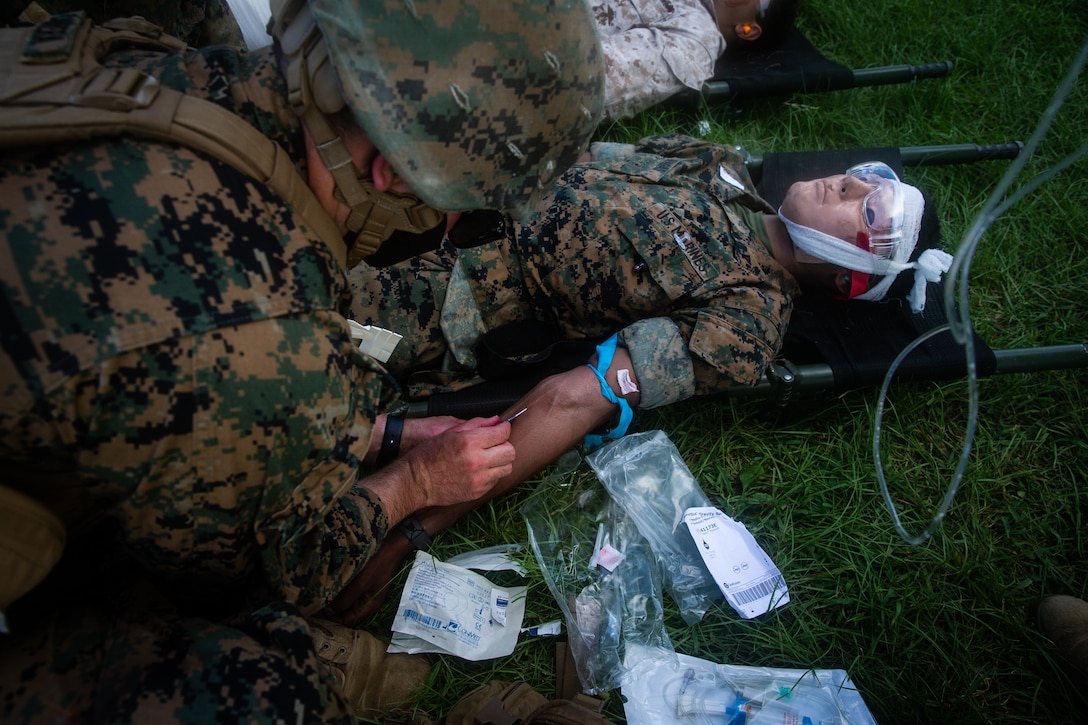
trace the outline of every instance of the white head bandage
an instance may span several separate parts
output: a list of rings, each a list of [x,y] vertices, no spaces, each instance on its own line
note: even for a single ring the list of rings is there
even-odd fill
[[[924,205],[923,195],[916,187],[899,182],[903,202],[902,233],[899,241],[889,258],[883,258],[852,243],[791,221],[779,210],[778,215],[785,225],[793,243],[799,248],[811,255],[841,267],[882,277],[871,289],[853,297],[860,300],[875,301],[882,300],[900,272],[908,269],[920,270],[921,274],[916,273],[914,287],[908,297],[915,312],[921,311],[925,304],[925,281],[938,281],[951,264],[952,256],[940,250],[930,249],[925,251],[916,262],[910,262],[910,258],[917,244]]]

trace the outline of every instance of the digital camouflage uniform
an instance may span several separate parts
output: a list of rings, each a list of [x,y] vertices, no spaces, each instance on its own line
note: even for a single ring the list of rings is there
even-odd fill
[[[605,60],[606,79],[605,112],[608,117],[615,119],[634,115],[687,88],[698,90],[714,75],[716,61],[727,45],[718,29],[711,0],[590,0],[590,6],[596,22]]]
[[[562,339],[599,339],[618,332],[631,356],[641,391],[641,406],[650,408],[758,382],[780,348],[798,285],[772,257],[761,215],[774,212],[755,192],[740,155],[733,149],[678,135],[644,138],[637,147],[595,143],[593,162],[572,167],[526,221],[512,226],[505,240],[459,251],[448,244],[436,253],[385,270],[352,269],[353,313],[360,322],[376,324],[404,335],[387,366],[398,378],[429,379],[423,368],[439,368],[469,376],[476,366],[476,349],[484,333],[517,320],[539,320],[556,326]]]
[[[102,23],[111,19],[141,16],[162,28],[165,33],[181,39],[194,48],[200,48],[212,45],[227,45],[241,49],[246,48],[242,32],[227,0],[159,0],[153,3],[146,0],[37,0],[37,4],[44,10],[52,14],[82,10],[96,22]]]
[[[311,629],[294,604],[274,602],[225,620],[186,615],[150,585],[125,577],[113,582],[95,581],[48,605],[48,615],[38,619],[33,612],[18,616],[18,630],[0,642],[0,721],[7,723],[82,722],[111,723],[335,723],[356,723],[330,672],[318,661]],[[36,590],[30,596],[31,604],[43,601]]]
[[[69,524],[69,551],[78,554],[80,523],[104,516],[119,532],[126,554],[149,570],[170,575],[193,596],[229,601],[231,585],[273,605],[274,630],[297,637],[308,632],[299,615],[315,612],[344,587],[384,538],[389,524],[378,499],[355,485],[375,417],[393,388],[388,376],[356,350],[340,308],[348,284],[343,266],[293,215],[279,196],[225,164],[180,146],[126,139],[6,152],[0,164],[0,302],[3,334],[0,352],[0,459],[8,485],[55,504]],[[190,656],[266,662],[259,643],[277,637],[204,622],[193,625],[177,612],[161,644],[130,643],[122,597],[106,610],[121,634],[107,646],[103,673],[88,653],[37,650],[43,660],[0,678],[1,719],[28,719],[58,685],[33,681],[51,654],[65,690],[110,676],[110,657],[146,653],[163,684],[176,664],[179,679],[177,710],[199,720],[226,685],[196,675]],[[270,48],[247,55],[222,46],[195,53],[119,55],[106,64],[140,66],[174,88],[208,98],[249,120],[298,159],[305,159],[300,125],[283,100],[283,84]],[[321,720],[320,707],[339,707],[328,695],[276,712],[253,711],[228,697],[220,701],[255,719]],[[0,660],[10,665],[19,640],[3,639]],[[246,680],[258,700],[267,687]],[[73,708],[89,702],[72,692]],[[289,676],[310,681],[299,669]],[[287,663],[305,664],[293,653]]]
[[[343,591],[387,534],[389,522],[381,501],[357,484],[376,414],[390,404],[396,385],[381,367],[358,351],[343,313],[348,300],[345,258],[361,246],[360,240],[396,242],[390,232],[442,231],[445,209],[528,207],[586,147],[604,103],[600,46],[582,0],[301,0],[273,5],[272,35],[281,41],[282,58],[220,46],[172,56],[131,21],[117,33],[98,33],[77,13],[56,14],[30,30],[7,33],[24,40],[4,57],[9,65],[0,161],[0,464],[5,472],[2,490],[20,493],[63,515],[69,544],[58,565],[124,556],[124,585],[114,591],[92,578],[93,599],[86,612],[59,605],[90,598],[80,587],[12,599],[11,628],[17,632],[0,640],[0,720],[128,720],[144,701],[164,705],[165,718],[311,722],[345,714],[340,699],[313,669],[306,619]],[[365,192],[351,165],[370,150],[358,136],[346,145],[332,126],[350,116],[415,194],[412,196]],[[347,243],[310,189],[305,172],[307,134],[349,209]],[[127,593],[142,580],[169,606],[150,625]],[[355,708],[367,683],[341,672]],[[86,536],[104,529],[117,545],[88,545]],[[318,661],[341,656],[326,632]],[[54,569],[41,585],[57,585],[64,577]],[[101,72],[96,64],[147,72]]]

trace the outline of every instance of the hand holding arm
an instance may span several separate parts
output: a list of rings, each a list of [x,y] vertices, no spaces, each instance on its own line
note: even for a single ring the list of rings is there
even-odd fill
[[[402,455],[416,446],[444,432],[464,423],[462,419],[451,416],[430,416],[421,418],[413,418],[404,420],[399,445],[399,453]],[[389,415],[381,414],[376,418],[373,432],[368,450],[365,457],[365,463],[372,465],[376,463],[382,440],[385,434]]]
[[[525,408],[525,413],[512,422],[499,424],[509,430],[509,441],[516,453],[508,472],[488,491],[485,497],[456,505],[429,509],[417,515],[427,533],[433,535],[482,503],[503,493],[541,470],[564,453],[579,444],[585,435],[599,428],[615,414],[618,406],[602,397],[599,379],[587,366],[581,365],[569,371],[548,377],[536,385],[522,398],[502,414],[503,419]],[[625,397],[632,407],[637,407],[640,397],[638,391],[622,395],[617,378],[618,371],[626,369],[635,383],[630,357],[625,347],[618,346],[607,371],[602,371],[614,392]],[[595,355],[591,362],[596,363]]]
[[[382,502],[390,523],[396,523],[418,509],[435,506],[448,506],[482,498],[505,476],[512,470],[515,449],[509,442],[510,424],[498,422],[497,416],[486,419],[473,419],[448,429],[413,446],[401,456],[380,470],[361,480],[359,485],[378,495]]]

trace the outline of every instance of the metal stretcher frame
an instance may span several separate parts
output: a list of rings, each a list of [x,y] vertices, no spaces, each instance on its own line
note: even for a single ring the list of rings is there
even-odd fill
[[[783,354],[755,387],[735,389],[716,397],[765,397],[768,403],[783,410],[798,399],[837,393],[850,388],[879,387],[896,356],[916,337],[946,321],[938,285],[932,285],[924,315],[912,315],[901,305],[823,300],[805,305],[799,300],[789,326]],[[984,160],[1012,160],[1019,154],[1023,144],[1015,142],[995,145],[962,144],[759,155],[748,160],[749,172],[773,207],[793,180],[822,176],[846,168],[844,159],[881,159],[900,170],[905,166],[971,163]],[[993,350],[976,334],[976,361],[979,377],[1088,367],[1088,342],[1018,349]],[[433,395],[425,401],[409,403],[406,413],[411,416],[446,415],[465,417],[493,415],[511,406],[536,383],[536,379],[488,381],[461,391]],[[962,349],[945,334],[946,341],[932,341],[910,355],[896,373],[894,380],[950,380],[964,376],[966,366]],[[825,324],[807,331],[809,338],[817,337],[819,345],[841,345],[829,355],[827,347],[804,351],[795,343],[805,315]],[[889,331],[896,326],[894,339],[865,361],[864,349],[874,346],[874,330]],[[835,327],[870,325],[860,333],[850,329],[843,335]]]
[[[726,53],[717,62],[714,76],[699,91],[685,90],[665,102],[681,106],[714,105],[766,96],[843,90],[858,87],[895,84],[947,76],[954,66],[951,60],[920,64],[903,64],[857,69],[851,69],[827,58],[795,27],[791,27],[777,48],[768,52],[737,56]]]

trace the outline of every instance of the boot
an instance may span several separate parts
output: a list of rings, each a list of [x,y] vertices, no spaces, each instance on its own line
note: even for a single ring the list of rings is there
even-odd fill
[[[1083,692],[1088,691],[1088,602],[1071,596],[1063,595],[1054,595],[1041,600],[1037,610],[1037,620],[1040,631],[1053,642],[1059,655],[1067,666],[1067,671],[1071,679]]]
[[[410,702],[415,690],[424,684],[430,672],[431,664],[424,656],[401,653],[386,654],[387,644],[370,633],[324,620],[308,619],[319,661],[329,669],[354,711],[355,717],[371,717],[391,712],[399,707],[409,711],[413,709]]]

